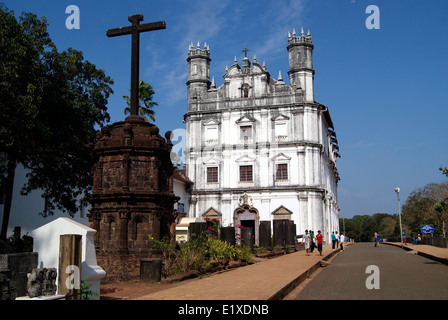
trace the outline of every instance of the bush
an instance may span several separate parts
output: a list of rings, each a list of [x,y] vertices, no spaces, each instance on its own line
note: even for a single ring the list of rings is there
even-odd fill
[[[174,264],[175,268],[175,273],[185,273],[190,271],[199,269],[201,265],[205,262],[205,257],[201,249],[191,242],[187,242],[179,245],[179,250],[176,252]]]
[[[161,251],[163,255],[163,267],[162,272],[165,278],[171,276],[189,272],[195,270],[211,268],[213,262],[226,262],[238,260],[243,260],[250,261],[251,251],[250,247],[240,246],[234,246],[222,240],[218,239],[215,235],[206,232],[199,236],[192,236],[189,241],[181,244],[162,241],[153,240],[153,245]]]
[[[238,257],[237,251],[234,246],[233,246],[228,243],[216,238],[210,238],[207,242],[204,251],[205,256],[215,261],[224,260],[228,261],[233,260]]]
[[[252,253],[251,250],[251,248],[246,246],[236,246],[237,255],[237,259],[245,260],[248,262],[250,262]]]

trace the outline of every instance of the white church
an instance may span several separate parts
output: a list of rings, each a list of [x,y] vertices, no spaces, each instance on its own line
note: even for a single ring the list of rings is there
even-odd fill
[[[277,80],[272,78],[265,65],[247,58],[247,49],[241,65],[237,61],[225,70],[223,85],[217,88],[214,79],[210,80],[210,50],[206,43],[202,49],[199,44],[195,48],[192,43],[188,50],[188,108],[184,118],[186,126],[185,177],[192,181],[184,207],[190,220],[203,221],[207,218],[218,218],[223,226],[242,226],[254,228],[255,243],[259,244],[258,228],[260,221],[271,221],[275,219],[289,219],[295,222],[297,236],[307,230],[321,230],[328,244],[332,231],[339,231],[339,210],[337,198],[337,188],[340,178],[335,164],[340,155],[335,131],[328,107],[315,101],[313,88],[314,74],[312,53],[314,48],[310,32],[306,36],[302,30],[300,36],[294,31],[288,34],[287,48],[289,63],[289,84],[285,83],[280,72]]]

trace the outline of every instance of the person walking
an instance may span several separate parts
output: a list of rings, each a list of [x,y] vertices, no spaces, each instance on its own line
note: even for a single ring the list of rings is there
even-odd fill
[[[332,232],[331,238],[332,242],[332,249],[335,249],[336,241],[336,237],[335,232]]]
[[[306,255],[309,256],[310,254],[309,255],[310,247],[310,240],[311,238],[309,232],[308,234],[308,230],[305,230],[305,234],[303,238],[302,239],[302,243],[306,244],[305,245]]]
[[[374,247],[377,247],[378,243],[378,234],[376,231],[374,234],[374,239],[375,243]]]
[[[338,231],[335,232],[336,240],[336,246],[334,247],[338,248],[339,247],[340,235],[339,236]]]
[[[314,251],[315,246],[314,237],[314,231],[310,230],[309,232],[310,236],[310,252],[313,253]]]
[[[340,239],[340,245],[341,251],[344,251],[344,247],[345,237],[341,232]]]
[[[406,236],[404,230],[402,233],[402,238],[404,245],[407,245],[406,240]]]
[[[323,239],[323,235],[322,235],[320,230],[318,230],[318,234],[316,236],[317,247],[319,252],[319,255],[322,256]]]

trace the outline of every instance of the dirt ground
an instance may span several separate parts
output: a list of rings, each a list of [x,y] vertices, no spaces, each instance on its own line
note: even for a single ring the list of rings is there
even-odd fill
[[[170,283],[163,282],[157,283],[142,283],[137,280],[132,281],[101,284],[100,300],[132,300],[138,297],[156,292],[158,291],[167,289],[182,284],[182,282]]]
[[[213,275],[211,274],[207,275],[203,275],[199,277],[191,279],[180,281],[172,282],[164,280],[158,283],[142,283],[138,280],[124,282],[106,283],[101,285],[100,300],[132,300],[144,295],[150,294],[159,291],[185,284],[187,282],[192,281],[196,281],[201,278],[207,277]],[[254,256],[250,259],[252,263],[256,263],[266,261],[266,259],[260,258]],[[235,269],[228,270],[223,270],[219,272],[228,272]]]

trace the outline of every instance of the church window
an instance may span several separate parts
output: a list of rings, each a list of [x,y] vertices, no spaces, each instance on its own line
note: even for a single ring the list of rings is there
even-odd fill
[[[297,52],[297,62],[298,64],[302,64],[303,62],[303,54],[302,56],[301,52]]]
[[[277,164],[276,175],[276,180],[287,180],[288,178],[288,165],[286,164]]]
[[[280,122],[275,124],[275,133],[277,137],[283,136],[287,136],[287,126],[286,122]]]
[[[218,183],[218,167],[207,167],[207,183]]]
[[[241,86],[242,94],[242,98],[248,98],[249,96],[249,88],[250,88],[248,84],[243,84],[242,88]]]
[[[253,180],[253,166],[251,165],[243,165],[239,167],[240,173],[240,182],[252,182]]]
[[[212,126],[214,127],[207,127],[206,132],[206,137],[207,141],[214,141],[218,140],[218,127],[216,126]]]
[[[250,126],[240,126],[240,134],[241,140],[246,141],[252,139],[252,126],[248,125]]]

